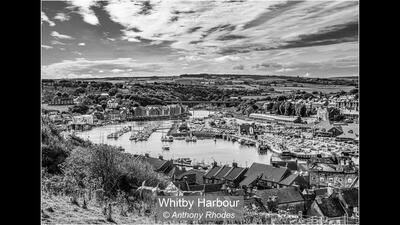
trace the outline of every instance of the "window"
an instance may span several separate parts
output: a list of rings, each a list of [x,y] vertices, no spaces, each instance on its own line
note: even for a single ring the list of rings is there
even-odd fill
[[[325,181],[324,177],[320,177],[320,182],[324,182]]]
[[[329,182],[333,182],[335,180],[333,178],[329,178]]]

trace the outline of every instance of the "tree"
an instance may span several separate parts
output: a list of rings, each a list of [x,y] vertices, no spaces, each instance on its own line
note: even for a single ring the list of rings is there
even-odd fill
[[[117,95],[115,94],[118,92],[118,88],[113,88],[109,89],[109,90],[108,94],[111,96]]]
[[[359,90],[356,88],[351,90],[348,92],[351,94],[358,94]]]

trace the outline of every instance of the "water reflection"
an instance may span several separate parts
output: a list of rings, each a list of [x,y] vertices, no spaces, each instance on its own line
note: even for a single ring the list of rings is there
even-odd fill
[[[108,134],[122,128],[124,126],[133,126],[133,130],[141,130],[145,126],[151,124],[160,124],[162,128],[170,127],[174,121],[168,120],[166,121],[151,121],[129,122],[117,125],[109,125],[102,127],[98,127],[88,131],[78,133],[77,135],[83,138],[88,139],[95,143],[101,143],[123,147],[125,151],[134,154],[141,154],[148,153],[154,157],[161,155],[166,159],[177,158],[184,158],[189,157],[195,162],[201,162],[210,163],[214,161],[225,164],[230,164],[235,161],[241,166],[249,166],[254,162],[270,164],[271,152],[260,155],[256,147],[246,146],[220,139],[215,140],[211,139],[199,140],[196,142],[187,142],[184,140],[177,140],[165,143],[161,142],[161,137],[166,134],[167,130],[159,130],[153,133],[147,141],[137,142],[129,140],[131,133],[126,133],[117,139],[106,139]],[[211,112],[198,110],[193,113],[195,117],[206,117]],[[170,150],[163,150],[162,147],[164,145],[170,146]]]

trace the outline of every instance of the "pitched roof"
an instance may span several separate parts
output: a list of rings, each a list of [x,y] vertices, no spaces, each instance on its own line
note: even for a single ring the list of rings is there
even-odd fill
[[[145,156],[140,155],[135,157],[137,160],[141,160],[146,162],[150,164],[154,169],[154,170],[158,171],[162,169],[165,169],[163,168],[168,162],[168,160],[164,160],[157,158],[156,158]]]
[[[227,174],[225,177],[226,180],[233,181],[238,178],[241,174],[245,173],[247,170],[246,168],[236,167],[232,167],[232,168]]]
[[[326,188],[320,188],[318,189],[314,189],[314,192],[316,196],[320,196],[325,195],[328,193],[328,189]]]
[[[354,123],[353,124],[349,124],[345,126],[342,126],[342,131],[344,132],[340,135],[336,137],[338,138],[355,139],[359,137],[359,125]]]
[[[294,202],[299,202],[304,201],[304,199],[302,195],[298,189],[294,187],[288,187],[288,188],[268,189],[262,190],[258,190],[255,192],[256,196],[260,197],[262,202],[266,205],[268,199],[273,196],[277,196],[277,202],[278,204],[282,204]]]
[[[262,175],[261,179],[264,180],[276,182],[280,182],[289,171],[287,168],[280,168],[274,167],[270,165],[257,163],[253,163],[249,169],[247,171],[245,175],[246,177],[252,174],[258,174],[258,175],[262,174]]]
[[[343,199],[349,206],[354,207],[358,207],[358,201],[359,197],[358,196],[358,189],[356,188],[350,188],[348,189],[342,189],[340,194],[343,198]]]
[[[341,205],[338,198],[336,197],[330,197],[326,198],[321,198],[320,200],[316,200],[316,202],[323,215],[327,217],[340,217],[344,215],[345,215],[345,211]]]
[[[217,173],[220,169],[222,167],[218,166],[215,166],[211,168],[204,176],[205,178],[209,179],[215,175],[215,173]]]
[[[225,177],[225,176],[228,172],[229,171],[233,168],[232,167],[226,166],[224,165],[221,169],[214,174],[214,177],[218,179],[221,179]]]
[[[285,178],[281,181],[278,183],[285,185],[290,185],[300,176],[297,174],[291,174]]]
[[[255,174],[250,174],[243,179],[240,183],[240,186],[248,186],[254,182],[262,176],[262,174],[254,173]]]

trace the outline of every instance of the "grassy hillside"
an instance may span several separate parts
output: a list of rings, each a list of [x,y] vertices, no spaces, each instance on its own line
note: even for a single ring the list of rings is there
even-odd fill
[[[69,201],[69,197],[61,196],[55,196],[49,197],[46,193],[42,197],[41,209],[42,213],[41,220],[43,224],[150,224],[154,223],[154,219],[145,216],[141,216],[128,212],[126,216],[121,216],[118,208],[112,209],[114,210],[113,217],[114,222],[107,221],[105,216],[102,212],[102,208],[94,203],[93,201],[89,201],[87,210],[78,205],[73,204]]]

